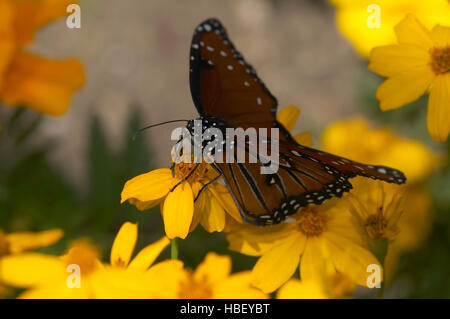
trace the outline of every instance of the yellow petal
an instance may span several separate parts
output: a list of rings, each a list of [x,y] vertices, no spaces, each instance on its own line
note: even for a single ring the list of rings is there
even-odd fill
[[[81,87],[85,80],[84,70],[80,62],[74,59],[63,61],[58,61],[50,60],[30,54],[20,53],[15,58],[10,66],[9,71],[6,76],[3,88],[0,92],[0,98],[7,104],[11,106],[25,105],[42,113],[53,115],[61,115],[66,112],[70,104],[71,96],[75,90]]]
[[[15,1],[16,25],[15,24],[17,41],[22,45],[30,42],[33,38],[33,36],[37,29],[54,20],[67,15],[66,8],[70,4],[79,2],[75,0],[42,0],[38,1],[34,0],[22,0],[20,1]]]
[[[395,76],[390,78],[380,85],[377,91],[376,96],[380,103],[380,108],[385,111],[397,108],[410,103],[416,100],[427,91],[434,78],[434,74],[429,66],[425,66],[412,69],[407,73]]]
[[[270,293],[278,288],[292,277],[299,264],[300,256],[306,243],[306,237],[298,233],[294,233],[280,244],[265,252],[263,256],[259,258],[252,271],[252,284],[266,293]]]
[[[286,240],[290,236],[292,235],[295,225],[284,223],[278,225],[261,227],[248,224],[241,224],[235,229],[227,233],[227,239],[229,243],[229,249],[240,252],[240,253],[252,256],[259,256]]]
[[[231,258],[226,255],[219,255],[210,251],[206,256],[202,263],[198,265],[194,273],[194,279],[201,282],[206,280],[209,284],[213,284],[218,283],[228,277],[231,272]]]
[[[312,138],[311,133],[307,132],[303,132],[294,136],[294,140],[301,145],[307,146],[308,147],[312,147]]]
[[[131,262],[128,267],[129,270],[138,271],[144,271],[148,269],[154,262],[164,249],[168,246],[170,242],[167,237],[163,237],[158,241],[147,246],[141,250]]]
[[[142,202],[135,198],[132,198],[128,199],[128,202],[133,205],[140,211],[145,211],[150,209],[160,204],[163,199],[162,198],[155,200],[153,200]]]
[[[450,28],[448,27],[443,26],[439,25],[436,25],[432,30],[432,37],[434,41],[437,45],[439,47],[446,47],[450,46]]]
[[[300,115],[301,111],[297,107],[293,105],[290,105],[285,107],[278,113],[277,118],[278,122],[280,122],[290,133],[294,128],[296,123]]]
[[[204,229],[209,232],[216,232],[214,231],[220,232],[224,230],[225,224],[225,211],[216,199],[212,195],[209,190],[205,190],[199,197],[206,196],[210,196],[205,200],[205,204],[204,210],[201,214],[200,222]]]
[[[127,181],[122,191],[121,198],[121,203],[131,198],[134,198],[142,202],[155,201],[167,195],[170,190],[179,180],[173,177],[170,169],[164,168],[160,169],[157,169],[147,173],[139,175],[130,180]]]
[[[92,298],[92,296],[89,285],[82,278],[82,282],[80,288],[68,288],[65,278],[60,278],[56,279],[53,279],[44,283],[44,284],[28,290],[19,295],[18,299],[87,299]],[[70,275],[68,273],[66,277]]]
[[[432,138],[437,142],[446,142],[450,129],[450,74],[443,74],[445,75],[438,76],[435,81],[430,92],[427,117],[427,124],[428,130]]]
[[[413,15],[409,14],[394,28],[399,44],[410,44],[419,46],[425,49],[430,49],[434,44],[432,40],[430,31],[425,28]]]
[[[217,183],[213,183],[215,184],[210,185],[208,189],[213,195],[214,197],[228,214],[241,224],[243,221],[239,211],[233,198],[226,186]]]
[[[125,222],[121,227],[119,231],[116,236],[112,246],[110,258],[111,265],[121,267],[127,266],[130,260],[132,254],[134,250],[137,239],[138,233],[138,225],[130,222]]]
[[[57,242],[63,235],[63,231],[60,229],[54,229],[40,232],[19,232],[13,233],[6,235],[9,247],[10,254],[14,254],[30,250],[32,250],[37,248],[49,246]]]
[[[252,276],[250,271],[244,271],[232,275],[225,279],[218,282],[213,288],[213,298],[218,299],[267,299],[268,296],[258,289],[250,286]]]
[[[352,282],[362,286],[367,286],[367,278],[371,275],[367,270],[369,265],[378,265],[380,268],[380,278],[382,281],[383,275],[383,271],[376,258],[368,250],[337,234],[332,232],[326,232],[324,235],[327,241],[332,261],[337,270],[350,278]]]
[[[374,48],[370,54],[370,60],[369,69],[383,76],[388,77],[408,73],[409,70],[428,65],[431,61],[431,56],[428,51],[418,46],[407,44],[400,45],[391,45]]]
[[[151,291],[152,297],[150,298],[178,298],[180,294],[180,282],[187,279],[189,275],[187,271],[183,269],[183,263],[178,260],[168,260],[161,262],[154,265],[146,272],[146,282]]]
[[[280,288],[277,294],[277,299],[326,299],[327,297],[324,291],[323,286],[320,281],[308,280],[301,280],[291,279],[284,285]]]
[[[311,280],[317,282],[322,281],[326,275],[332,273],[334,269],[331,268],[331,262],[330,253],[326,246],[326,242],[321,235],[321,237],[312,237],[307,240],[300,264],[300,276],[302,280]]]
[[[24,288],[30,287],[50,281],[54,278],[61,278],[61,276],[66,276],[64,264],[58,257],[35,253],[25,253],[21,254],[7,256],[0,259],[0,279],[2,282],[12,286]]]
[[[115,267],[106,267],[100,271],[98,271],[90,276],[89,283],[92,294],[91,298],[100,299],[147,299],[152,297],[150,288],[146,281],[146,277],[144,272],[131,272]]]
[[[4,81],[4,76],[8,69],[16,50],[16,45],[14,35],[14,31],[13,27],[14,17],[13,4],[9,1],[0,1],[0,63],[0,92]]]
[[[205,211],[207,196],[202,196],[202,193],[197,199],[194,204],[194,212],[192,221],[190,227],[190,232],[191,232],[196,228],[199,223],[203,213]],[[203,184],[199,182],[195,182],[191,185],[194,196],[194,198],[196,198],[200,190],[203,186]],[[207,190],[202,190],[205,191]]]
[[[166,235],[171,239],[177,237],[184,239],[188,235],[193,216],[194,206],[194,199],[192,189],[188,182],[184,182],[179,185],[171,192],[167,196],[164,202],[163,211],[163,216]]]

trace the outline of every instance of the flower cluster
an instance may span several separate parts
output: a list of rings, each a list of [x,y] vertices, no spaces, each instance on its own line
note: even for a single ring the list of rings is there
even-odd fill
[[[423,143],[403,136],[389,127],[377,127],[365,117],[360,116],[334,122],[325,129],[320,138],[320,148],[327,152],[370,165],[383,165],[398,168],[409,178],[405,186],[389,184],[362,177],[351,179],[353,189],[339,198],[332,198],[322,204],[300,207],[282,223],[262,227],[245,223],[231,190],[215,169],[208,163],[174,163],[168,168],[159,168],[132,178],[125,183],[119,201],[133,205],[140,211],[147,211],[159,205],[166,235],[138,250],[139,224],[130,222],[123,222],[112,243],[108,261],[103,258],[101,249],[90,239],[82,238],[72,242],[61,256],[38,250],[54,244],[63,237],[63,230],[55,229],[39,232],[0,232],[0,297],[37,298],[177,298],[196,299],[219,298],[269,298],[271,293],[279,299],[298,298],[352,298],[357,287],[381,287],[379,295],[383,295],[384,287],[394,275],[401,255],[418,247],[431,231],[433,201],[424,183],[442,161],[438,152],[432,151]],[[329,0],[335,5],[337,25],[361,55],[369,59],[368,69],[387,78],[377,89],[376,94],[381,111],[393,110],[414,101],[428,93],[427,129],[435,142],[446,142],[450,131],[450,26],[450,5],[447,0],[419,1],[378,1],[384,16],[380,27],[368,28],[367,9],[372,1]],[[9,106],[24,106],[51,115],[62,115],[68,109],[72,93],[84,84],[84,72],[79,60],[54,61],[26,52],[25,47],[32,41],[35,31],[45,24],[66,14],[66,6],[74,1],[33,0],[0,0],[0,101]],[[211,252],[193,270],[178,259],[178,240],[187,238],[199,225],[208,233],[223,232],[231,251],[257,258],[252,270],[232,272],[232,257]],[[301,112],[296,106],[289,105],[278,112],[277,119],[290,133],[294,131]],[[291,136],[301,145],[311,148],[313,141],[309,131]],[[172,255],[169,260],[164,252],[171,245]]]

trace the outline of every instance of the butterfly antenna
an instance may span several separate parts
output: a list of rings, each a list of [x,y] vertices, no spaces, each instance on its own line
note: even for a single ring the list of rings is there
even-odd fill
[[[144,131],[145,130],[155,127],[171,123],[178,122],[187,122],[190,120],[186,120],[183,119],[179,120],[173,120],[159,123],[147,126],[136,131],[133,136],[132,139],[134,141],[136,139],[137,135]]]

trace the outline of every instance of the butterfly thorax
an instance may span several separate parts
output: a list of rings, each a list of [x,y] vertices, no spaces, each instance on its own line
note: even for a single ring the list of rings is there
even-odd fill
[[[223,119],[219,117],[213,116],[203,116],[197,119],[188,121],[186,127],[193,137],[199,134],[205,134],[208,129],[212,130],[213,129],[219,129],[224,137],[226,133],[226,128],[231,126]]]

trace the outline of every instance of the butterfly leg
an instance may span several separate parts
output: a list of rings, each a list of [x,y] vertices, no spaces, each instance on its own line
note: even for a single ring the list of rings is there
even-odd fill
[[[198,167],[199,165],[199,163],[197,163],[194,168],[190,171],[188,175],[186,176],[171,189],[170,192],[173,192],[176,188],[177,187],[182,183],[189,179]],[[174,166],[172,166],[172,171],[174,175]]]
[[[216,181],[221,177],[222,177],[222,173],[218,173],[220,174],[218,175],[213,179],[208,182],[209,183],[204,184],[197,194],[194,200],[194,203],[199,197],[199,196],[204,189],[208,186]]]

